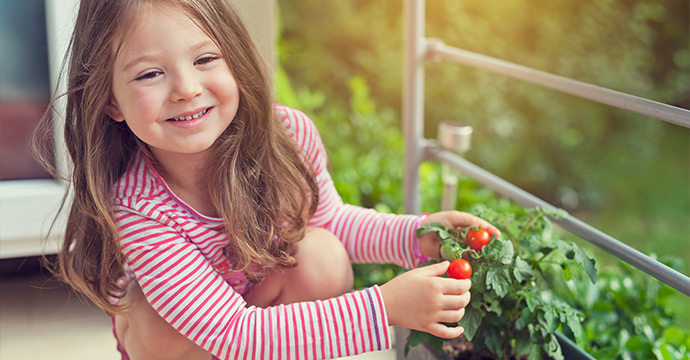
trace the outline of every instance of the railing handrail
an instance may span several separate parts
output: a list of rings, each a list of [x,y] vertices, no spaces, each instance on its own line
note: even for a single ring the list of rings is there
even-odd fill
[[[405,165],[404,176],[405,208],[408,213],[420,212],[419,174],[418,167],[425,159],[435,159],[453,166],[498,192],[525,206],[535,206],[554,207],[533,195],[448,151],[442,150],[431,140],[423,138],[424,106],[424,60],[430,58],[444,58],[498,73],[619,108],[629,110],[654,117],[690,129],[690,111],[680,108],[540,71],[505,61],[447,46],[441,42],[425,38],[425,0],[405,0],[404,12],[405,26],[403,113],[405,148]],[[690,297],[690,278],[653,259],[574,217],[557,222],[564,228],[667,284]]]
[[[641,97],[576,80],[542,71],[462,49],[449,46],[437,39],[425,38],[426,57],[435,60],[445,59],[450,61],[510,77],[596,102],[631,111],[656,118],[686,128],[690,128],[690,110],[651,100]]]
[[[598,246],[609,253],[630,264],[685,294],[690,297],[690,277],[683,274],[625,244],[620,241],[573,216],[570,215],[564,219],[553,219],[557,224],[574,234]],[[433,142],[429,142],[426,147],[426,154],[425,159],[431,159],[446,163],[498,193],[505,196],[518,203],[529,208],[540,207],[548,209],[558,209],[557,207],[543,200],[478,166],[450,151],[444,150]]]

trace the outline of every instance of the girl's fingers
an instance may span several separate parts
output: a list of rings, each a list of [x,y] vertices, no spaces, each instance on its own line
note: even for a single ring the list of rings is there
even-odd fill
[[[462,217],[457,219],[461,223],[467,224],[463,226],[470,226],[474,225],[486,229],[491,235],[495,235],[496,237],[500,237],[500,231],[494,226],[485,220],[476,216],[466,213],[460,213]]]
[[[443,261],[438,263],[425,266],[412,270],[413,271],[418,271],[422,274],[428,276],[434,277],[443,275],[448,269],[450,262],[446,261]]]
[[[440,304],[443,310],[447,310],[456,311],[460,309],[465,308],[469,303],[471,299],[470,291],[460,295],[448,295],[443,297]]]
[[[500,237],[500,232],[495,226],[484,220],[480,218],[474,216],[474,220],[472,225],[475,225],[484,229],[486,229],[489,234],[494,235],[497,237]]]
[[[456,338],[460,336],[464,332],[464,328],[460,326],[454,327],[449,327],[440,323],[436,323],[431,325],[428,331],[431,334],[441,338],[450,339]]]
[[[465,313],[465,309],[463,308],[459,310],[448,310],[444,311],[439,314],[438,319],[440,323],[456,323],[460,321],[464,315]]]
[[[461,295],[467,292],[471,289],[471,280],[463,280],[448,278],[442,278],[443,290],[443,295]]]

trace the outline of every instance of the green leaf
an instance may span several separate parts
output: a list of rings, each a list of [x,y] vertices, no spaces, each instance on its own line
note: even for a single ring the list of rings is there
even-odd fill
[[[554,360],[564,360],[561,347],[556,338],[552,333],[549,337],[548,342],[544,343],[543,348],[547,355]]]
[[[568,281],[572,279],[572,273],[567,263],[562,263],[561,266],[563,270],[564,276],[566,281]]]
[[[472,281],[472,294],[474,300],[474,294],[477,293],[484,295],[488,293],[486,290],[486,275],[487,271],[491,268],[491,265],[485,262],[479,262],[472,265],[473,267],[473,271],[471,279]]]
[[[626,349],[636,354],[642,354],[647,352],[649,350],[645,348],[647,347],[647,343],[643,337],[639,335],[635,335],[628,340],[625,345]]]
[[[501,343],[500,335],[498,331],[490,331],[484,339],[485,344],[489,351],[498,357],[502,357],[503,353]]]
[[[528,324],[527,328],[531,337],[534,338],[541,338],[544,331],[543,330],[543,326],[539,325],[535,322],[533,322]]]
[[[596,265],[596,261],[593,259],[588,257],[587,255],[580,247],[573,243],[571,245],[574,252],[574,258],[577,263],[583,268],[590,279],[592,284],[596,283],[597,274]]]
[[[567,218],[569,215],[567,211],[563,209],[557,208],[551,208],[537,207],[536,209],[541,213],[557,220],[561,220]]]
[[[437,354],[439,355],[443,354],[443,344],[445,340],[441,338],[435,337],[437,336],[432,336],[428,343]]]
[[[430,334],[415,330],[411,330],[410,334],[408,336],[404,351],[405,356],[407,356],[411,348],[416,346],[424,342],[429,338]]]
[[[607,312],[614,311],[615,307],[610,302],[601,300],[597,300],[593,305],[592,310],[597,311],[603,312]]]
[[[520,330],[524,329],[528,326],[527,325],[532,323],[536,317],[536,316],[533,312],[528,309],[530,308],[523,308],[522,311],[520,318],[516,320],[515,325],[515,329]]]
[[[465,313],[459,323],[464,329],[464,335],[468,341],[472,341],[473,338],[482,322],[485,313],[471,306],[465,308]]]
[[[510,275],[508,269],[504,268],[492,268],[487,271],[486,278],[486,285],[494,290],[499,297],[504,297],[509,291],[511,283]]]
[[[662,336],[667,342],[676,346],[679,346],[683,344],[683,342],[688,340],[690,336],[687,332],[674,325],[671,325],[663,330]]]
[[[485,325],[485,328],[490,329],[493,327],[497,328],[501,328],[503,326],[510,320],[508,316],[499,316],[492,312],[486,312],[481,325]]]
[[[518,358],[527,355],[534,354],[538,354],[541,352],[538,345],[532,341],[532,339],[524,332],[520,332],[516,337],[515,348],[515,352]]]
[[[508,265],[513,263],[514,247],[512,242],[510,241],[504,241],[500,252],[499,255],[499,259],[502,264]]]
[[[531,312],[534,312],[536,307],[544,304],[543,300],[539,294],[531,291],[520,291],[519,294],[523,295],[526,303],[528,307]]]
[[[662,360],[687,360],[690,354],[688,353],[687,349],[683,348],[677,349],[673,346],[664,342],[665,341],[658,341],[654,347],[653,352],[657,359]]]
[[[578,343],[584,339],[584,333],[582,325],[582,321],[579,314],[572,309],[568,310],[561,318],[561,322],[566,324],[566,325],[572,332],[575,339]]]
[[[443,229],[438,230],[438,235],[439,239],[443,241],[447,240],[451,238],[451,236],[447,229],[445,228],[441,228]]]
[[[527,360],[541,360],[543,359],[542,355],[542,351],[541,351],[538,346],[535,351],[532,352],[528,355]]]
[[[502,305],[500,301],[487,301],[485,300],[484,302],[486,306],[486,310],[492,312],[496,313],[499,316],[501,316],[503,309]]]
[[[411,330],[411,331],[408,337],[408,344],[413,347],[418,345],[421,343],[428,341],[433,335],[429,334],[425,332],[415,330]]]
[[[513,271],[513,276],[514,274],[516,280],[521,283],[526,280],[536,277],[536,274],[528,262],[527,262],[518,256],[515,260],[515,267]]]
[[[420,237],[428,233],[433,232],[438,232],[442,230],[445,230],[445,226],[440,222],[435,222],[433,223],[427,224],[417,229],[415,233],[417,237]]]
[[[442,345],[444,340],[428,333],[420,331],[415,330],[411,330],[409,335],[404,349],[404,353],[406,358],[411,348],[417,346],[422,343],[428,343],[439,354],[443,354]]]
[[[555,309],[551,308],[547,308],[544,312],[543,322],[542,323],[546,329],[547,333],[551,333],[555,332],[558,327],[558,323],[557,319],[559,319]]]

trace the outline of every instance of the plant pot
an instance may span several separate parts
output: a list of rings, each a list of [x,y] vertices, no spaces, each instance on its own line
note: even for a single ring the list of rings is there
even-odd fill
[[[404,350],[410,331],[408,329],[397,327],[395,328],[396,344],[396,358],[399,360],[411,359],[409,360],[454,360],[445,354],[438,355],[429,344],[424,343],[418,346],[411,348],[406,358]],[[592,356],[580,348],[571,340],[562,334],[558,332],[555,335],[561,346],[563,355],[566,360],[596,360]]]

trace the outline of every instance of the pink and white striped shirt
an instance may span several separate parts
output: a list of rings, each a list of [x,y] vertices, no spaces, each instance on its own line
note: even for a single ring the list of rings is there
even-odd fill
[[[346,294],[332,299],[262,308],[247,306],[242,296],[249,284],[241,274],[224,278],[220,275],[232,267],[223,252],[227,239],[221,219],[203,216],[172,193],[144,153],[137,151],[126,172],[116,184],[115,215],[120,230],[122,250],[148,301],[157,312],[178,331],[221,359],[320,359],[347,356],[390,348],[391,344],[386,314],[380,291],[377,286]],[[278,104],[275,109],[298,146],[302,159],[314,167],[320,198],[318,207],[308,226],[325,228],[335,234],[343,243],[354,263],[394,263],[410,268],[420,262],[415,254],[416,239],[414,232],[420,218],[416,216],[384,214],[343,203],[336,190],[327,169],[326,153],[316,127],[305,114]]]

